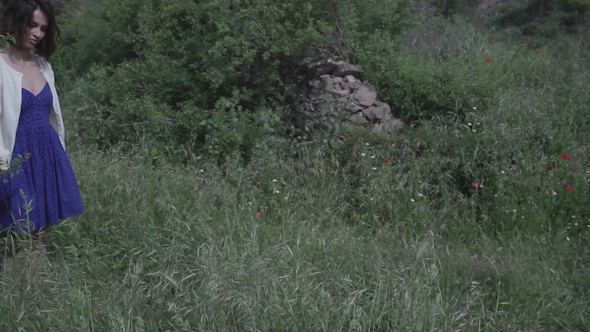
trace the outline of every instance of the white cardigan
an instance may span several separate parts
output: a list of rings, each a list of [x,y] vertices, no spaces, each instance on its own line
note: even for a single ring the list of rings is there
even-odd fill
[[[23,74],[10,67],[0,55],[0,158],[3,162],[0,166],[1,169],[6,169],[11,159],[15,143],[16,133],[20,115],[22,99],[22,78]],[[54,74],[51,66],[45,58],[31,52],[33,59],[37,62],[44,77],[49,84],[53,99],[53,106],[50,113],[50,121],[58,135],[61,143],[65,150],[65,133],[60,106],[55,86]]]

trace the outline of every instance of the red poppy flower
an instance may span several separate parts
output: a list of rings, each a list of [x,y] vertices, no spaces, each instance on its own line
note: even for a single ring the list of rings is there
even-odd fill
[[[566,188],[568,190],[566,191],[573,192],[575,191],[573,187],[569,186]]]
[[[541,53],[540,50],[535,50],[535,53],[540,54]]]
[[[383,158],[384,162],[388,162],[387,163],[391,161],[386,157]]]
[[[562,153],[561,158],[565,160],[569,160],[572,158],[567,154],[563,154]]]
[[[489,58],[486,58],[487,63],[488,62],[492,62],[493,60]]]
[[[572,170],[574,171],[578,171],[578,168],[577,167],[573,167]]]
[[[476,182],[472,182],[471,185],[471,186],[475,188],[479,188],[479,186]]]
[[[495,71],[491,71],[491,74],[494,75],[495,75]]]
[[[562,166],[558,164],[556,166],[557,168],[561,168]]]
[[[256,214],[257,217],[262,219],[263,217],[263,212],[262,211],[258,211]]]

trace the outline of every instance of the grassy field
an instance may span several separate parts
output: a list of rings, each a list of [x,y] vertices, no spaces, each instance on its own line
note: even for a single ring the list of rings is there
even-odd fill
[[[276,140],[258,141],[251,163],[218,165],[202,158],[189,165],[155,165],[143,146],[134,153],[116,151],[100,152],[77,141],[73,130],[69,152],[84,198],[86,213],[50,230],[46,275],[39,289],[24,274],[16,280],[7,275],[0,276],[0,330],[7,331],[590,331],[590,165],[589,80],[585,74],[589,36],[566,37],[552,48],[531,49],[521,45],[508,45],[460,26],[443,34],[445,57],[438,59],[428,51],[423,58],[400,58],[394,61],[408,61],[408,71],[438,66],[443,73],[462,77],[488,89],[489,98],[465,114],[440,114],[389,137],[374,136],[362,130],[345,131],[342,139],[301,143]],[[64,109],[77,98],[74,93],[64,98]]]

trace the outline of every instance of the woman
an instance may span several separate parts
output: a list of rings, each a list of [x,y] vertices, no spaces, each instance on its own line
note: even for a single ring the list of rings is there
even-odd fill
[[[47,0],[10,0],[4,8],[0,21],[0,34],[13,36],[13,40],[9,42],[9,47],[0,53],[0,164],[5,167],[13,159],[18,161],[18,168],[0,179],[0,230],[5,236],[25,232],[31,234],[41,245],[43,251],[45,243],[44,231],[51,225],[57,225],[59,221],[83,213],[83,206],[79,190],[71,165],[65,152],[65,134],[61,111],[54,83],[54,75],[51,67],[47,60],[55,52],[60,33],[51,3]],[[8,250],[8,260],[11,261],[13,252]]]

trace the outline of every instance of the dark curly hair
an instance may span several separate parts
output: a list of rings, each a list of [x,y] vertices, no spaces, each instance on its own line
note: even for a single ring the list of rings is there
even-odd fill
[[[14,46],[22,45],[26,36],[27,27],[31,24],[33,14],[35,10],[40,9],[47,17],[48,23],[44,38],[36,45],[35,53],[42,56],[48,60],[55,51],[60,38],[60,30],[55,17],[55,13],[52,5],[49,0],[10,0],[2,2],[9,2],[4,5],[0,19],[0,35],[8,36],[9,35],[15,37],[15,42],[8,42]]]

